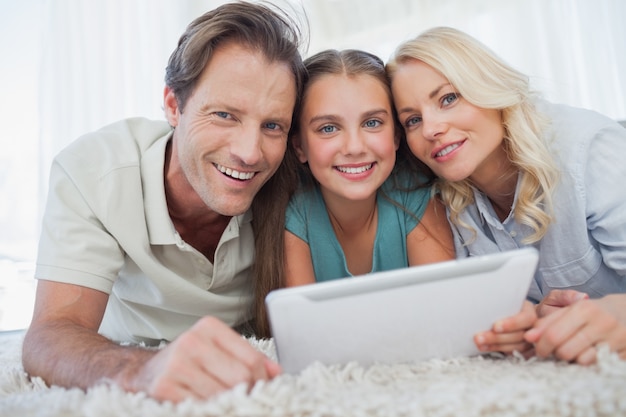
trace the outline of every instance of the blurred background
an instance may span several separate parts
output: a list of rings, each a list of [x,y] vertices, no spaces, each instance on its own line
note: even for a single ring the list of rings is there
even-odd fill
[[[192,19],[225,1],[205,0],[0,0],[0,75],[2,82],[0,154],[0,331],[26,327],[30,320],[34,290],[33,275],[41,217],[47,191],[48,172],[52,159],[58,151],[80,135],[122,118],[139,116],[162,120],[163,75],[167,60],[185,27]],[[596,110],[619,121],[626,118],[626,0],[274,0],[275,4],[287,9],[301,21],[308,21],[309,48],[301,52],[306,56],[326,48],[360,48],[375,53],[386,61],[398,44],[433,26],[453,26],[478,38],[513,66],[530,76],[532,84],[551,100]]]

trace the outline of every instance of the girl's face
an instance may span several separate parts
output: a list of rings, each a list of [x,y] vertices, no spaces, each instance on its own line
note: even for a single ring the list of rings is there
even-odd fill
[[[391,173],[395,163],[395,154],[398,144],[395,139],[394,122],[389,96],[381,82],[372,76],[366,75],[349,76],[343,75],[325,75],[312,82],[307,89],[300,118],[300,127],[296,149],[301,162],[308,162],[310,169],[320,184],[325,199],[331,196],[354,201],[369,199],[376,194],[377,190]]]
[[[499,110],[479,108],[464,100],[446,78],[430,66],[418,60],[410,60],[399,65],[392,81],[392,88],[394,99],[400,122],[405,130],[409,147],[415,155],[432,169],[435,174],[449,181],[458,181],[469,178],[479,186],[490,182],[510,164],[502,146],[504,130]]]

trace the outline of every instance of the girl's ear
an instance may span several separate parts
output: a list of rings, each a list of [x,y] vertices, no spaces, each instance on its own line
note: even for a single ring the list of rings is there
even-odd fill
[[[293,141],[293,146],[299,161],[302,163],[306,163],[308,159],[307,158],[306,154],[302,148],[301,143],[301,139],[299,135],[300,134],[295,134],[292,139]]]

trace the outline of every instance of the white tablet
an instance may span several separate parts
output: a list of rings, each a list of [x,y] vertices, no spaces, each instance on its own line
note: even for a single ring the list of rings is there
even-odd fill
[[[472,337],[478,332],[490,329],[495,321],[515,314],[520,311],[538,263],[538,253],[533,247],[516,250],[376,273],[297,287],[279,289],[269,293],[265,300],[279,362],[286,373],[296,373],[315,361],[325,364],[344,364],[353,360],[365,366],[375,363],[394,363],[479,354]]]

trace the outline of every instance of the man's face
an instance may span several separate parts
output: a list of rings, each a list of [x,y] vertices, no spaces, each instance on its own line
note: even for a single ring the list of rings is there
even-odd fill
[[[295,78],[287,63],[271,63],[260,53],[232,42],[217,48],[181,113],[172,91],[166,88],[165,99],[166,114],[171,125],[175,127],[173,156],[168,173],[168,182],[173,174],[181,178],[174,178],[173,184],[188,183],[205,205],[214,212],[228,216],[242,214],[249,208],[256,193],[278,168],[284,155],[296,96]]]

